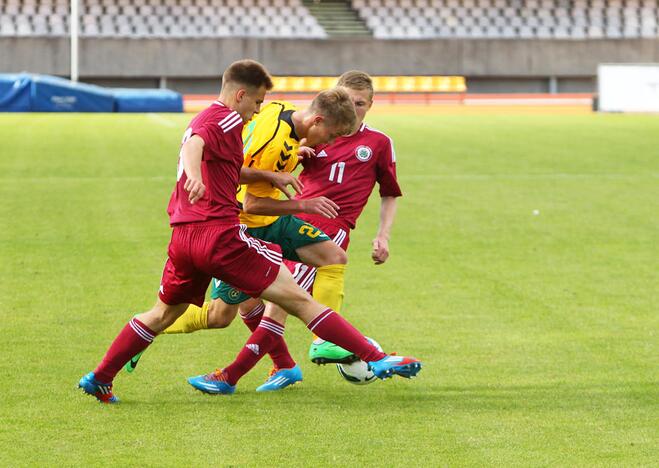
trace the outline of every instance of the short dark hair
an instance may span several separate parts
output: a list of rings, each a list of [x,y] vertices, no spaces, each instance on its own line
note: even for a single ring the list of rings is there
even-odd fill
[[[273,86],[272,78],[264,66],[260,63],[256,61],[248,59],[244,59],[232,63],[225,71],[222,78],[222,85],[231,83],[258,88],[264,85],[267,90],[271,90]]]
[[[323,116],[326,120],[327,125],[333,126],[337,127],[339,135],[347,135],[353,132],[357,122],[354,105],[349,95],[343,88],[336,87],[334,88],[320,92],[313,100],[310,106],[312,111]]]
[[[374,91],[372,79],[367,73],[357,70],[353,70],[345,72],[341,75],[336,85],[359,91],[368,90],[370,98],[371,100],[373,97]]]

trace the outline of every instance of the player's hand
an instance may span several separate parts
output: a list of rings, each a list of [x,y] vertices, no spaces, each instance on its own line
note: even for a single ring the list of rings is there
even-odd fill
[[[305,158],[311,158],[315,156],[315,151],[313,148],[305,146],[300,146],[298,150],[298,156],[304,159]]]
[[[283,192],[287,198],[292,199],[295,194],[291,193],[288,186],[291,186],[297,194],[301,194],[304,186],[296,177],[291,174],[287,172],[271,172],[269,175],[271,184],[276,188]]]
[[[200,179],[194,179],[188,178],[185,183],[184,188],[189,194],[189,203],[194,204],[200,199],[204,196],[206,189],[203,183]]]
[[[373,241],[373,247],[372,251],[371,256],[375,264],[378,265],[382,264],[388,259],[389,255],[388,240],[384,238],[380,237],[376,237]]]
[[[311,199],[301,201],[302,209],[303,212],[309,214],[318,214],[330,219],[334,219],[338,216],[339,206],[331,200],[322,196]]]

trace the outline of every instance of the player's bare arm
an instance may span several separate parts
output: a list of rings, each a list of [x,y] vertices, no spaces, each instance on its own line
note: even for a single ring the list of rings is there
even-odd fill
[[[295,194],[290,192],[289,187],[290,185],[297,194],[301,194],[304,186],[295,176],[287,172],[276,172],[265,170],[251,168],[245,167],[241,167],[240,182],[242,184],[248,184],[261,181],[265,181],[270,183],[276,188],[283,192],[287,198],[292,199]]]
[[[285,215],[302,213],[313,214],[317,214],[332,219],[338,217],[339,206],[329,199],[323,196],[305,200],[277,200],[267,197],[258,197],[247,192],[243,204],[243,211],[250,214],[261,215]]]
[[[389,250],[388,243],[390,236],[390,232],[394,221],[396,210],[396,197],[381,197],[380,222],[379,228],[375,238],[373,241],[373,247],[371,256],[376,265],[382,264],[389,258]]]
[[[184,188],[188,192],[190,204],[193,204],[203,197],[206,188],[202,180],[201,163],[204,145],[204,140],[197,135],[193,135],[182,147],[181,154],[184,170],[187,177]]]

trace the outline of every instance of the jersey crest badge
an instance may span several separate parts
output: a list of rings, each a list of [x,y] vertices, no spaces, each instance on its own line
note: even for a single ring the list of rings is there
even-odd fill
[[[372,151],[370,147],[366,146],[358,146],[355,152],[355,157],[362,162],[366,162],[371,159],[372,155]]]

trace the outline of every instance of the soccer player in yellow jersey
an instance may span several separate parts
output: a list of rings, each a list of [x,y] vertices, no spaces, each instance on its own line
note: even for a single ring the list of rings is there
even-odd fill
[[[337,216],[339,207],[326,197],[321,196],[306,200],[280,200],[281,191],[268,181],[259,181],[240,186],[236,199],[244,205],[240,215],[243,231],[254,237],[279,244],[282,248],[284,258],[317,267],[314,295],[321,297],[324,305],[339,308],[343,294],[342,282],[337,286],[337,279],[341,280],[347,259],[345,252],[322,231],[294,216],[294,213],[316,214],[331,219]],[[345,90],[338,88],[319,93],[306,110],[300,110],[290,103],[279,101],[268,103],[243,129],[244,167],[253,169],[283,173],[293,171],[298,163],[298,149],[302,140],[307,147],[333,142],[337,137],[352,133],[356,123],[354,105]],[[254,331],[259,324],[264,311],[263,303],[215,278],[212,282],[211,301],[199,307],[193,305],[164,333],[187,333],[208,328],[222,328],[229,325],[239,310],[247,326]],[[290,355],[282,338],[270,352],[277,371],[294,369],[301,381],[301,373]],[[136,366],[139,355],[126,365],[126,369],[130,371]]]

